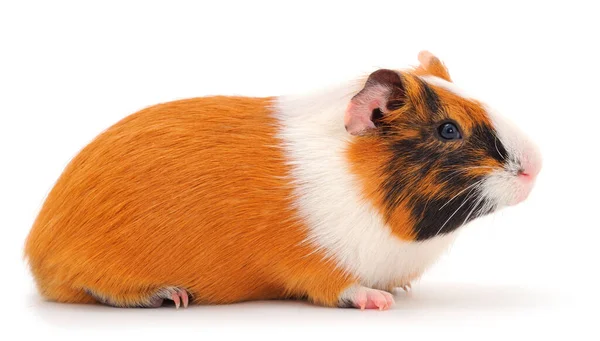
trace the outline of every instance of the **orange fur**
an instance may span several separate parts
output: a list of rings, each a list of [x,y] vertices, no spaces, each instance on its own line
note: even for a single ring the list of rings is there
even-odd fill
[[[138,112],[120,121],[95,139],[72,160],[50,193],[27,239],[25,252],[40,292],[49,299],[64,302],[95,302],[84,290],[90,290],[102,297],[108,297],[117,305],[134,305],[144,301],[163,286],[176,286],[188,289],[195,303],[227,303],[248,300],[307,296],[311,301],[330,306],[335,305],[341,291],[353,283],[353,279],[305,242],[305,226],[298,220],[292,204],[292,187],[280,143],[275,136],[276,122],[270,113],[271,98],[212,97],[184,100],[157,105]]]
[[[380,189],[382,185],[381,169],[383,160],[388,160],[390,156],[389,151],[384,148],[381,140],[373,138],[374,139],[366,139],[360,143],[351,144],[347,154],[352,171],[357,174],[363,186],[362,191],[364,196],[378,208],[380,213],[384,213],[383,205],[383,193]],[[410,216],[410,212],[400,205],[394,212],[390,218],[388,223],[394,234],[398,237],[404,240],[414,240],[413,222]]]

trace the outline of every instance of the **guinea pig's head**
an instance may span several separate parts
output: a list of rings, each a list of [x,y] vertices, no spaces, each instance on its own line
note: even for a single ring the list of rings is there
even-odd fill
[[[526,199],[541,168],[541,157],[536,146],[516,127],[504,119],[483,102],[470,97],[453,84],[445,65],[429,52],[420,52],[419,57],[420,65],[414,69],[399,71],[382,69],[374,72],[367,78],[361,91],[352,98],[345,113],[346,130],[353,135],[348,150],[351,168],[361,181],[363,194],[374,203],[396,235],[408,240],[423,240],[450,232],[476,218],[493,212],[503,207],[516,204]]]

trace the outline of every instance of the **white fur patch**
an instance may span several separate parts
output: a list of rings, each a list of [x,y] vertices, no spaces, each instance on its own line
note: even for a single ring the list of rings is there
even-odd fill
[[[482,193],[491,200],[496,202],[497,208],[518,203],[527,197],[533,186],[533,182],[520,181],[517,177],[517,172],[521,169],[534,173],[533,176],[537,175],[542,165],[542,160],[541,155],[536,145],[515,125],[510,121],[499,114],[489,106],[484,105],[497,133],[498,140],[502,142],[506,150],[505,156],[503,155],[505,164],[503,169],[491,173],[486,181],[484,181],[482,188]]]
[[[528,137],[525,133],[512,122],[502,116],[495,110],[488,106],[484,106],[498,134],[498,137],[502,142],[507,150],[509,156],[515,161],[526,164],[530,164],[538,170],[541,168],[542,159],[538,148]]]
[[[277,100],[275,110],[282,127],[278,136],[284,140],[288,162],[293,168],[292,174],[297,187],[296,200],[300,214],[309,228],[308,242],[324,253],[339,266],[355,276],[363,286],[385,289],[395,281],[415,273],[421,273],[436,260],[456,237],[456,232],[421,242],[406,242],[394,236],[372,204],[363,198],[360,193],[361,186],[356,178],[351,174],[345,152],[351,137],[344,128],[344,113],[352,96],[359,92],[363,85],[358,84],[342,86],[334,90],[307,97],[282,97]]]

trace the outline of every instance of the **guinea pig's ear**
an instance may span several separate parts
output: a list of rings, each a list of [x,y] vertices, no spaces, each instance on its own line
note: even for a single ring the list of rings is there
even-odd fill
[[[452,81],[447,69],[441,60],[430,52],[428,51],[421,51],[418,55],[418,59],[420,63],[419,69],[424,73],[438,77],[450,82]]]
[[[405,98],[405,93],[399,73],[395,71],[386,69],[381,69],[372,73],[368,78],[363,89],[352,98],[346,110],[344,120],[346,130],[353,135],[361,135],[367,130],[375,128],[377,119],[389,112],[399,108],[404,104]]]

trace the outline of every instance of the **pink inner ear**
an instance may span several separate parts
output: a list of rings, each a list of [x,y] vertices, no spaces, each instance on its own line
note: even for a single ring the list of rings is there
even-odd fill
[[[386,111],[385,106],[381,103],[387,103],[387,99],[390,91],[388,87],[380,85],[376,85],[365,89],[360,92],[352,99],[347,108],[345,114],[344,121],[346,129],[351,135],[359,135],[363,133],[367,130],[375,128],[375,126],[371,119],[373,111],[378,108],[385,113]]]

